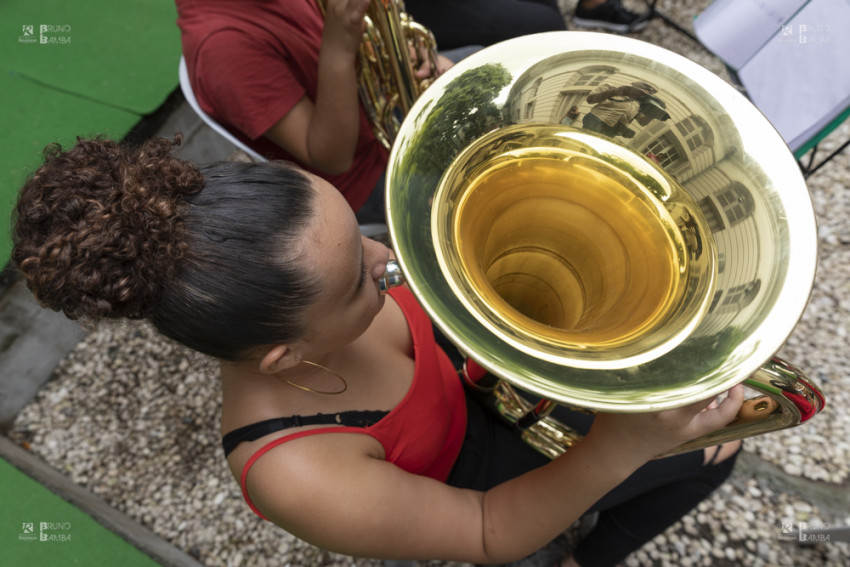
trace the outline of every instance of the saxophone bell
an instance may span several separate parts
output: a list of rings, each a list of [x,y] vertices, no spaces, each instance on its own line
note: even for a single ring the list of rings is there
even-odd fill
[[[375,136],[387,149],[391,147],[402,121],[420,94],[432,83],[437,72],[437,46],[433,34],[429,29],[414,21],[406,11],[402,0],[371,0],[365,19],[365,30],[358,57],[358,88],[361,101],[369,117]],[[424,67],[430,68],[430,74],[420,79],[416,76],[417,70]],[[318,0],[320,11],[325,14],[327,0]]]

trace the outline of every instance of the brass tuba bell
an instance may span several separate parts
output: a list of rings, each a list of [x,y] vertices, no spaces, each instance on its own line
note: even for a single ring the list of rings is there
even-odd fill
[[[816,225],[810,197],[798,165],[778,133],[747,99],[711,72],[671,51],[633,39],[590,32],[553,32],[512,39],[477,52],[450,69],[419,97],[399,129],[387,170],[387,219],[395,253],[406,281],[435,323],[465,354],[499,379],[493,400],[505,419],[521,425],[529,442],[551,457],[563,452],[578,436],[545,417],[553,403],[602,412],[648,412],[677,407],[720,394],[741,381],[761,393],[727,429],[678,448],[677,452],[796,425],[819,413],[824,403],[820,390],[789,364],[774,357],[802,315],[813,283],[816,265]],[[535,408],[514,387],[543,399]]]

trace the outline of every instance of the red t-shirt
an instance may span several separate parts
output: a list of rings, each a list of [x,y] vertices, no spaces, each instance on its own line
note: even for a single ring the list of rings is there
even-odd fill
[[[315,101],[318,77],[318,60],[324,21],[314,0],[271,0],[263,1],[241,0],[177,0],[178,18],[177,23],[181,31],[182,46],[193,90],[201,108],[249,146],[270,159],[282,159],[299,162],[263,135],[305,96]],[[306,169],[326,179],[340,190],[355,211],[363,205],[386,167],[389,154],[375,137],[365,111],[361,104],[359,133],[352,167],[341,175],[327,175],[302,165]]]
[[[388,461],[409,472],[443,481],[447,479],[460,451],[465,436],[466,424],[466,409],[464,389],[455,369],[446,354],[436,345],[430,320],[408,288],[394,288],[388,293],[401,308],[407,320],[413,341],[415,369],[413,381],[404,399],[377,423],[368,427],[327,427],[301,431],[275,439],[254,453],[243,468],[241,482],[244,497],[253,511],[263,517],[251,502],[247,489],[247,476],[254,463],[268,451],[288,441],[311,435],[334,433],[353,433],[370,435],[382,444]]]

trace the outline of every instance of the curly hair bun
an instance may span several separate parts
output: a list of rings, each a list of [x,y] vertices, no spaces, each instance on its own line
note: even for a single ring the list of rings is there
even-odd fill
[[[203,176],[196,167],[170,155],[172,146],[182,142],[179,135],[172,141],[157,138],[136,149],[125,148],[114,141],[102,139],[78,140],[73,147],[65,151],[55,143],[44,150],[44,164],[30,177],[21,190],[15,212],[13,260],[24,274],[29,287],[43,305],[64,313],[72,319],[143,318],[156,301],[162,286],[172,275],[176,263],[186,252],[181,214],[185,206],[184,195],[200,191],[204,184]]]

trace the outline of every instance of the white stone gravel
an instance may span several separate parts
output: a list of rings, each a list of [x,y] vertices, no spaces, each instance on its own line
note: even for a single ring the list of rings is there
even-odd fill
[[[255,517],[243,503],[239,489],[226,468],[219,444],[219,388],[216,364],[156,337],[145,326],[129,324],[95,330],[59,365],[54,378],[20,414],[9,437],[28,447],[57,470],[211,567],[344,565],[377,566],[380,562],[328,554]],[[807,372],[823,389],[829,402],[826,410],[806,425],[746,441],[745,454],[731,481],[686,517],[626,561],[627,566],[651,565],[842,566],[850,565],[850,544],[830,540],[805,547],[781,539],[804,521],[813,525],[850,526],[850,479],[850,366],[846,352],[850,303],[850,149],[808,180],[819,223],[819,268],[810,303],[799,324],[780,354]],[[714,58],[657,20],[636,36],[687,55],[723,76],[723,66]],[[665,1],[658,8],[684,26],[708,4],[708,0]],[[845,124],[822,144],[824,155],[850,136],[850,125]],[[433,566],[448,567],[459,565],[434,561]]]

